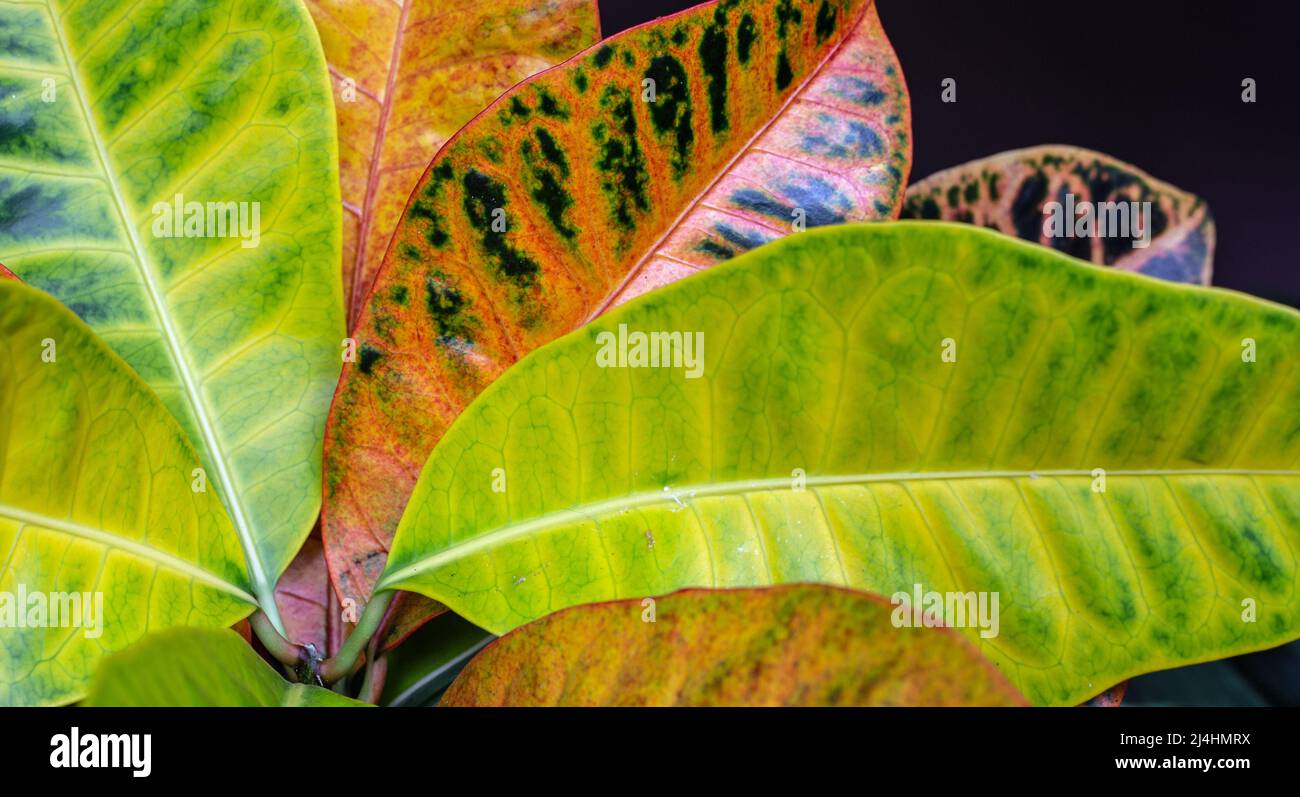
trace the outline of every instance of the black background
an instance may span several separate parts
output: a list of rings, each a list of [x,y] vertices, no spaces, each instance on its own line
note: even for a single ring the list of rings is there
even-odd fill
[[[922,786],[927,791],[1013,785],[1033,794],[1065,779],[1077,790],[1115,782],[1132,790],[1149,782],[1164,790],[1274,787],[1294,777],[1294,713],[1237,710],[1192,713],[1171,709],[1032,711],[1011,708],[739,709],[455,709],[432,711],[378,711],[273,707],[256,709],[8,709],[0,733],[6,785],[40,784],[61,795],[86,785],[133,793],[141,787],[172,787],[167,794],[207,793],[332,795],[401,792],[437,794],[472,780],[509,794],[534,795],[559,791],[565,782],[595,791],[741,794],[785,792],[798,794],[848,788],[863,792],[890,783]],[[74,724],[84,734],[151,733],[152,775],[135,780],[127,769],[51,769],[51,736],[68,733]],[[1115,758],[1167,758],[1248,758],[1249,769],[1119,771]],[[1121,743],[1122,735],[1163,735],[1182,733],[1184,744],[1149,747]],[[1250,734],[1247,744],[1192,746],[1191,734]]]
[[[1295,148],[1300,132],[1296,29],[1284,1],[1238,0],[1229,3],[1090,0],[1086,2],[1025,2],[1016,0],[876,0],[883,25],[900,59],[911,95],[914,138],[913,181],[944,168],[1009,149],[1050,143],[1073,144],[1107,153],[1208,200],[1218,228],[1213,283],[1300,307],[1300,271],[1294,251],[1300,205],[1300,163]],[[602,30],[607,35],[696,4],[694,0],[601,0]],[[948,76],[957,81],[957,103],[940,102],[941,81]],[[1241,81],[1248,76],[1257,82],[1257,103],[1241,102]]]

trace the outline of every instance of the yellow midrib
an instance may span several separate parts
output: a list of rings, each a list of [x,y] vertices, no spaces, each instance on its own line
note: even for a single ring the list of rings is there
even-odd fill
[[[68,77],[74,88],[83,117],[96,151],[105,183],[110,187],[122,226],[128,237],[148,297],[161,326],[162,335],[168,354],[182,382],[183,390],[216,471],[214,482],[229,512],[245,555],[254,589],[263,598],[262,603],[273,602],[274,583],[268,577],[255,542],[251,525],[234,489],[234,480],[228,470],[225,455],[210,418],[208,409],[180,342],[156,276],[146,256],[144,247],[128,214],[126,201],[114,174],[109,167],[109,158],[89,104],[89,99],[73,60],[60,20],[48,0],[45,4],[67,68]],[[277,614],[273,608],[266,611],[274,620]]]
[[[681,498],[689,499],[775,490],[790,490],[793,482],[790,476],[745,480],[686,486],[656,492],[642,492],[596,502],[573,509],[557,510],[523,522],[502,526],[449,547],[381,577],[375,587],[376,594],[394,584],[441,565],[566,522],[579,521],[654,505],[675,503],[684,506]],[[1078,478],[1094,478],[1091,470],[989,470],[985,471],[918,472],[808,476],[803,480],[806,488],[898,482],[971,480],[976,479],[1023,479],[1073,477]],[[1158,469],[1108,470],[1104,471],[1107,477],[1144,477],[1157,478],[1203,476],[1259,476],[1300,478],[1300,470],[1238,469]]]
[[[181,573],[255,606],[257,602],[255,598],[238,586],[229,582],[215,574],[181,558],[144,543],[119,536],[113,532],[84,525],[68,519],[60,519],[18,508],[8,504],[0,503],[0,516],[12,519],[23,525],[32,526],[75,536],[121,550],[159,565]]]

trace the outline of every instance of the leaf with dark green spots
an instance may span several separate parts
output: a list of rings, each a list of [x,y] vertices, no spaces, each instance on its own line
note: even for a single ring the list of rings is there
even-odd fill
[[[355,332],[367,359],[345,367],[327,432],[323,532],[332,575],[340,595],[364,603],[382,569],[389,543],[423,461],[460,410],[516,359],[621,302],[803,227],[896,215],[911,162],[908,94],[896,59],[869,0],[727,0],[703,5],[622,33],[510,90],[460,132],[437,154],[408,204]]]
[[[200,460],[177,421],[137,374],[68,309],[47,294],[11,278],[0,279],[0,553],[0,706],[68,703],[81,697],[100,657],[130,645],[149,632],[177,625],[229,626],[249,614],[255,605],[238,539],[214,491],[194,490]]]
[[[471,3],[449,3],[444,0],[346,0],[306,0],[316,24],[336,89],[344,218],[343,281],[351,320],[361,307],[405,204],[433,153],[488,103],[520,80],[557,63],[599,40],[596,0],[477,0]]]
[[[1080,259],[1178,282],[1210,284],[1216,230],[1208,207],[1202,199],[1158,180],[1136,168],[1104,154],[1068,146],[1050,145],[1006,152],[942,171],[913,184],[907,191],[901,218],[946,220],[974,224],[1048,246]],[[1049,221],[1053,213],[1061,220],[1054,228]]]
[[[131,647],[104,659],[96,673],[85,703],[94,707],[362,707],[368,705],[320,687],[286,682],[234,632],[227,629],[178,628],[153,634]]]
[[[309,15],[297,0],[52,2],[0,4],[0,27],[8,46],[0,49],[0,257],[22,280],[55,296],[91,326],[157,393],[200,452],[206,488],[220,495],[243,545],[254,595],[277,623],[273,586],[309,532],[320,504],[322,426],[341,365],[344,330],[339,268],[341,225],[335,122],[326,67]]]
[[[685,590],[654,599],[617,601],[567,608],[509,633],[478,654],[447,691],[439,706],[894,706],[1024,706],[1024,698],[972,646],[949,628],[897,627],[893,619],[899,609],[877,595],[836,588],[806,584],[742,590]]]
[[[925,221],[833,226],[786,238],[624,306],[529,355],[487,389],[452,425],[422,469],[377,589],[416,590],[498,635],[568,605],[666,594],[679,588],[824,582],[904,597],[929,609],[931,592],[942,596],[945,614],[1034,704],[1075,705],[1134,674],[1276,646],[1300,635],[1300,316],[1296,311],[1226,291],[1176,284],[1080,262],[1049,249],[968,225]],[[493,488],[496,469],[506,476],[504,492]]]

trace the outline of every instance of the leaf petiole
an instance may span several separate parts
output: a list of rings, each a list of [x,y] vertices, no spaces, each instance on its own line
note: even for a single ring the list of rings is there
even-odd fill
[[[347,638],[336,654],[322,663],[319,672],[321,679],[328,684],[350,675],[354,670],[359,656],[379,627],[395,594],[392,590],[375,594],[366,606],[355,629]]]

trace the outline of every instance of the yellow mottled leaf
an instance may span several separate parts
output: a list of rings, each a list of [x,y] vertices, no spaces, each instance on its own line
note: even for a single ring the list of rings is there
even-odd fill
[[[150,631],[178,625],[229,626],[248,614],[255,604],[238,539],[214,489],[195,489],[200,460],[177,422],[142,380],[71,312],[44,293],[13,280],[0,280],[0,705],[65,703],[80,698],[99,658],[124,647]]]
[[[272,588],[315,522],[319,510],[322,424],[339,371],[344,324],[339,275],[340,219],[336,128],[326,66],[310,18],[298,0],[223,0],[219,2],[49,0],[0,3],[0,257],[25,282],[46,291],[70,308],[144,379],[180,423],[202,459],[211,491],[220,496],[243,547],[252,589],[273,622],[279,623]]]

